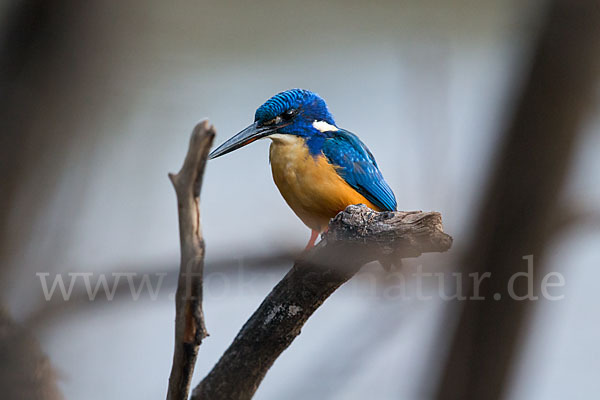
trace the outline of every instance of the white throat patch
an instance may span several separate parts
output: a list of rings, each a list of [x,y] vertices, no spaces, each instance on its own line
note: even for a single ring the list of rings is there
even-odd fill
[[[266,136],[274,142],[278,142],[280,144],[294,144],[298,141],[299,137],[293,135],[276,133],[268,136]]]
[[[312,124],[313,127],[321,132],[335,131],[340,130],[335,126],[330,124],[324,121],[319,121],[315,120]]]

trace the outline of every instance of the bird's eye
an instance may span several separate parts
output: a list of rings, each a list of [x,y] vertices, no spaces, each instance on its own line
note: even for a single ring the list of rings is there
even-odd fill
[[[264,126],[278,125],[284,121],[289,121],[297,114],[297,110],[295,109],[289,109],[272,119],[262,123],[263,127]]]
[[[281,114],[282,119],[287,121],[294,117],[296,114],[296,110],[294,109],[290,109]]]

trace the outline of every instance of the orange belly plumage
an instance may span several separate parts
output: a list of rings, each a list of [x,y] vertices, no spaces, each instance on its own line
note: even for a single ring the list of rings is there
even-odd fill
[[[324,154],[314,157],[310,154],[303,138],[295,136],[274,134],[269,137],[273,140],[270,149],[270,160],[274,182],[287,203],[299,218],[311,229],[321,232],[327,228],[330,219],[349,205],[362,203],[379,212],[377,207],[354,189],[337,173],[336,167],[329,163]]]

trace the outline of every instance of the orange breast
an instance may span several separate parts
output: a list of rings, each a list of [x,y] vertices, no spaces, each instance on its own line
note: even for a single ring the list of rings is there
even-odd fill
[[[274,181],[287,203],[301,220],[310,228],[320,232],[327,228],[329,220],[349,205],[362,203],[379,212],[379,209],[349,185],[338,174],[334,166],[328,162],[325,156],[321,155],[317,157],[311,156],[303,138],[290,135],[281,135],[277,134],[269,136],[273,141],[270,148],[270,159]]]

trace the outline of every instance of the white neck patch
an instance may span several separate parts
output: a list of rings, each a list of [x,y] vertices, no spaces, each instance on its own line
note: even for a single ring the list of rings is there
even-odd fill
[[[330,124],[324,121],[319,121],[315,120],[312,124],[313,127],[321,132],[336,131],[340,130],[335,126]]]
[[[294,135],[275,133],[277,134],[272,134],[268,136],[266,136],[274,142],[276,142],[280,144],[285,144],[290,145],[298,143],[299,140],[301,140],[300,138]]]

